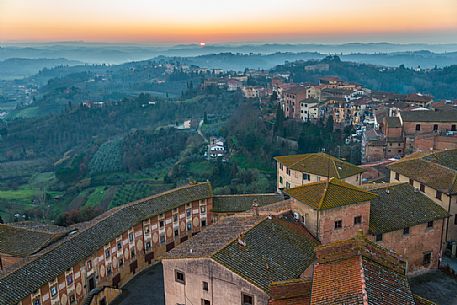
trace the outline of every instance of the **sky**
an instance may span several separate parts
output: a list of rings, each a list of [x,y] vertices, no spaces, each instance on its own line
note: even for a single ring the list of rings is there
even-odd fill
[[[0,0],[0,41],[5,42],[21,41],[34,42],[65,41],[163,43],[190,43],[205,42],[209,43],[240,42],[375,42],[383,41],[396,42],[457,43],[457,0],[198,0]]]

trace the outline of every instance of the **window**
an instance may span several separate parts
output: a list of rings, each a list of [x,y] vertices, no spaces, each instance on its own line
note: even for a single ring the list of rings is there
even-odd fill
[[[283,178],[281,175],[279,178],[280,183],[283,184]]]
[[[192,213],[192,211],[190,208],[186,210],[186,215],[188,218],[191,217]]]
[[[395,180],[398,180],[398,182],[400,178],[400,174],[399,173],[395,173]]]
[[[283,164],[281,162],[279,166],[281,171],[282,169],[283,171]]]
[[[204,281],[202,283],[202,288],[204,291],[208,291],[208,282]]]
[[[192,229],[192,224],[193,223],[189,222],[187,224],[187,231],[191,231]]]
[[[434,221],[429,221],[427,224],[427,228],[433,228]]]
[[[173,222],[176,223],[178,222],[178,214],[174,214],[176,215],[173,215]]]
[[[131,250],[131,258],[133,259],[135,256],[135,251],[133,247]]]
[[[207,224],[206,220],[202,220],[201,225],[203,227],[205,227]]]
[[[425,192],[425,186],[422,182],[420,185],[420,190],[421,192]]]
[[[383,235],[381,232],[380,234],[376,234],[375,239],[378,243],[379,242],[383,240]]]
[[[454,123],[451,127],[451,131],[457,131],[457,127]]]
[[[150,232],[150,230],[148,224],[147,226],[144,226],[144,232],[147,236]]]
[[[55,297],[57,294],[57,286],[53,286],[53,288],[52,286],[50,290],[51,296],[51,297]]]
[[[335,229],[341,229],[342,227],[342,220],[338,220],[336,221],[335,222],[335,226],[334,224]]]
[[[414,180],[413,179],[409,179],[409,183],[412,187],[414,184]]]
[[[437,131],[438,129],[438,124],[434,124],[433,127],[433,131]]]
[[[286,188],[289,189],[290,187],[290,183],[288,182],[286,182]]]
[[[33,305],[40,305],[41,303],[39,298],[38,298],[33,301]]]
[[[436,191],[436,196],[435,194],[436,199],[442,200],[442,192],[438,191]]]
[[[91,261],[87,261],[87,265],[86,263],[87,267],[87,269],[90,270],[92,269],[92,262]]]
[[[287,175],[289,175],[290,177],[291,171],[290,173],[290,169],[287,169]]]
[[[134,238],[134,234],[132,232],[130,233],[129,234],[129,241],[132,242],[133,242]]]
[[[242,303],[240,304],[245,305],[252,305],[254,304],[254,300],[253,296],[246,294],[242,293],[242,301],[241,299]]]
[[[70,304],[75,304],[76,302],[76,298],[74,294],[71,294],[69,297]]]
[[[454,218],[454,225],[457,225],[457,218],[455,215]]]
[[[403,235],[409,235],[410,231],[410,228],[409,227],[405,227],[403,230]]]
[[[165,234],[161,234],[160,237],[160,244],[166,243],[165,242]]]
[[[209,300],[201,299],[201,305],[210,305],[211,304]]]
[[[122,249],[122,244],[123,243],[119,242],[117,244],[117,249],[120,250]]]
[[[118,257],[119,265],[119,266],[123,266],[124,262],[122,257],[120,257],[119,259]]]
[[[110,257],[110,249],[106,249],[105,252],[105,257],[108,258]]]
[[[184,272],[183,272],[176,270],[175,271],[175,278],[176,282],[178,282],[184,284],[185,284],[185,276]]]
[[[206,206],[201,206],[200,209],[201,214],[205,214],[206,212]]]
[[[177,237],[179,236],[179,230],[176,228],[174,231],[174,236]]]
[[[310,179],[310,175],[306,173],[303,173],[303,180],[309,181]]]
[[[356,216],[354,219],[354,225],[360,225],[362,222],[362,216]]]
[[[112,268],[111,264],[108,264],[107,269],[107,274],[109,277],[112,273]]]
[[[421,125],[420,124],[416,124],[415,130],[418,131],[422,130],[421,129]]]
[[[149,241],[147,241],[145,245],[145,248],[147,251],[151,249],[151,242]]]
[[[432,253],[430,252],[426,252],[428,253],[424,253],[423,258],[423,265],[425,266],[430,264],[431,262]]]
[[[160,228],[163,228],[164,226],[164,222],[162,219],[159,223]]]
[[[69,275],[68,274],[66,278],[67,284],[67,285],[71,285],[73,282],[73,276],[74,275],[70,274]]]

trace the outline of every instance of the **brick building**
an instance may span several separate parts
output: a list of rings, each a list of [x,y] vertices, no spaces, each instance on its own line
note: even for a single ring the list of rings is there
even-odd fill
[[[327,177],[334,177],[355,185],[361,185],[361,174],[366,171],[364,169],[324,153],[311,153],[309,154],[282,156],[273,157],[277,162],[277,189],[292,188],[308,183],[313,182],[327,180]]]
[[[111,210],[89,222],[76,225],[69,231],[63,231],[55,234],[43,234],[39,240],[11,238],[4,238],[13,230],[23,230],[9,225],[0,225],[1,243],[0,242],[1,261],[10,261],[14,258],[21,260],[19,265],[6,265],[0,274],[0,305],[55,305],[82,304],[90,292],[97,287],[121,287],[138,272],[149,266],[153,260],[161,257],[174,247],[211,224],[212,195],[210,183],[199,183],[186,186],[128,204]],[[23,241],[29,241],[32,245],[26,246]],[[21,236],[27,236],[24,232]]]
[[[437,204],[447,211],[450,216],[446,221],[445,225],[446,229],[444,236],[444,241],[457,241],[457,235],[457,149],[444,151],[415,153],[389,165],[391,182],[407,182],[419,191],[423,193]]]
[[[296,219],[306,227],[308,231],[323,244],[329,243],[354,237],[360,231],[374,241],[395,252],[408,262],[408,272],[414,272],[421,269],[437,269],[443,246],[442,242],[444,223],[448,215],[446,211],[424,195],[416,191],[407,183],[388,185],[382,184],[368,186],[370,191],[352,185],[332,177],[328,182],[315,182],[291,189],[284,190],[291,198],[291,209]]]

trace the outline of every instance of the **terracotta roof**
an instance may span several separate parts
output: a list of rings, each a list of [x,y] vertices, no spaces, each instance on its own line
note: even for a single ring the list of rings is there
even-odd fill
[[[0,276],[0,305],[14,305],[38,289],[45,283],[54,279],[68,269],[92,255],[103,246],[133,226],[150,217],[164,212],[186,203],[212,197],[212,191],[209,183],[198,183],[185,186],[130,203],[108,211],[85,225],[81,225],[82,230],[47,251],[19,268],[13,271]]]
[[[310,206],[314,209],[322,210],[334,208],[357,203],[369,201],[377,197],[377,195],[338,179],[332,178],[328,181],[309,183],[295,188],[283,190],[285,193],[298,200]]]
[[[263,221],[245,233],[242,239],[245,244],[244,246],[237,240],[233,241],[224,248],[213,255],[212,258],[233,272],[265,291],[269,291],[271,283],[281,281],[299,278],[302,273],[311,265],[314,260],[314,248],[320,243],[312,237],[300,223],[293,223],[283,219],[276,218],[268,219],[268,218]]]
[[[457,194],[457,149],[445,151],[432,153],[421,153],[410,156],[388,165],[389,169],[400,174],[413,179],[442,192],[448,194]]]
[[[414,111],[405,111],[400,112],[401,117],[404,122],[419,122],[417,123],[424,122],[457,122],[457,111],[447,111],[419,110]]]
[[[254,203],[261,207],[267,205],[278,202],[284,200],[283,196],[279,194],[275,193],[269,194],[254,194],[232,195],[220,195],[214,196],[213,201],[213,207],[212,212],[221,213],[225,213],[242,212],[251,209]]]
[[[343,161],[330,155],[323,153],[312,153],[308,154],[295,155],[283,156],[278,156],[273,158],[290,169],[306,173],[309,173],[325,177],[330,176],[342,179],[356,175],[365,171],[364,169],[345,161]]]
[[[305,94],[307,90],[307,87],[298,85],[295,85],[285,90],[285,93],[288,94]]]
[[[448,217],[447,212],[424,194],[415,190],[409,183],[397,183],[393,184],[379,184],[365,185],[364,187],[368,189],[379,196],[371,201],[370,214],[370,222],[369,227],[371,233],[376,234],[394,231],[413,226]]]
[[[356,304],[415,304],[405,273],[406,264],[390,251],[368,240],[360,234],[352,239],[333,243],[315,248],[318,262],[315,266],[314,271],[311,299],[311,305]]]
[[[17,226],[6,224],[0,224],[0,253],[18,257],[25,257],[38,252],[42,249],[66,235],[69,230],[51,232],[43,228],[39,229],[34,229],[27,226]]]
[[[275,282],[270,285],[270,298],[269,305],[308,305],[310,302],[312,281],[308,279],[303,279],[299,278],[301,279],[296,279],[278,282]]]

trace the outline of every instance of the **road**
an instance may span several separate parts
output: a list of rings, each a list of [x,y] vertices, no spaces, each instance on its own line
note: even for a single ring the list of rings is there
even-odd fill
[[[122,295],[113,302],[112,305],[164,305],[165,303],[163,277],[163,268],[161,262],[155,265],[139,274],[124,286]]]

